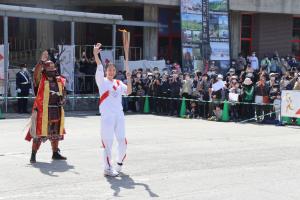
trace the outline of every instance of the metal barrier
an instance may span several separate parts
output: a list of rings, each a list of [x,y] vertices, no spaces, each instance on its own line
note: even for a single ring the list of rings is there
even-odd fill
[[[98,90],[95,80],[95,76],[93,75],[75,75],[74,86],[75,84],[75,94],[96,94]]]
[[[93,45],[75,45],[75,54],[76,58],[81,58],[82,52],[86,52],[86,54],[88,58],[92,58],[93,56]],[[142,47],[130,47],[129,54],[130,61],[131,60],[141,60],[142,58]],[[115,55],[117,61],[121,55],[122,56],[124,55],[124,51],[123,46],[116,46]],[[102,49],[105,50],[110,50],[114,47],[110,46],[102,46]]]

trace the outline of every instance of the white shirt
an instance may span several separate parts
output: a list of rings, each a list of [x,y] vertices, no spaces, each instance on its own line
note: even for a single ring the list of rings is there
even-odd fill
[[[127,87],[122,81],[116,80],[115,79],[111,81],[104,77],[103,65],[101,64],[97,66],[97,68],[95,78],[99,90],[100,100],[101,101],[100,106],[100,113],[103,114],[113,114],[123,112],[122,99],[122,95],[126,95],[127,93]]]
[[[254,70],[258,70],[259,68],[258,58],[255,56],[251,56],[250,58],[251,66]]]

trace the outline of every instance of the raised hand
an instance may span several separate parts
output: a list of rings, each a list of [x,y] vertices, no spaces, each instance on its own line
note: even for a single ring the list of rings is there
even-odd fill
[[[100,49],[102,45],[101,43],[96,43],[98,44],[94,45],[93,53],[94,55],[98,55],[100,53],[101,49]]]
[[[102,45],[101,43],[96,43],[98,44],[94,45],[93,52],[95,60],[98,66],[99,65],[101,64],[101,62],[98,54],[100,53],[101,49],[100,49]]]
[[[127,80],[131,80],[131,74],[128,70],[126,73],[126,76]]]
[[[41,55],[40,59],[42,62],[46,62],[48,59],[48,51],[43,51]]]

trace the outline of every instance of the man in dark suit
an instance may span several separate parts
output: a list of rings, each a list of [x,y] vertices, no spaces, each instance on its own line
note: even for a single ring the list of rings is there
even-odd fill
[[[29,73],[27,70],[27,65],[25,64],[21,64],[21,69],[16,75],[16,88],[18,96],[19,97],[28,97],[31,92],[31,82],[30,78]],[[27,106],[28,99],[26,98],[20,98],[22,99],[18,99],[18,112],[21,113],[28,113]]]

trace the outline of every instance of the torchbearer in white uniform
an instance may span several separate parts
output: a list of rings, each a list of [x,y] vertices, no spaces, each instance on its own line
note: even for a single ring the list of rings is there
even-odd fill
[[[128,70],[126,74],[127,78],[127,86],[122,81],[114,79],[116,75],[116,66],[112,63],[108,63],[105,68],[106,78],[104,74],[104,70],[99,57],[100,50],[101,44],[97,43],[93,51],[95,59],[97,64],[97,68],[95,77],[99,91],[100,96],[99,103],[99,110],[101,114],[101,134],[102,144],[104,149],[103,153],[104,163],[104,175],[109,176],[118,176],[121,169],[126,156],[127,141],[125,135],[125,122],[123,109],[122,102],[122,95],[127,95],[131,94],[132,90],[131,79],[131,75]],[[116,138],[118,145],[118,153],[117,162],[115,167],[112,166],[111,157],[111,153],[114,137]]]

